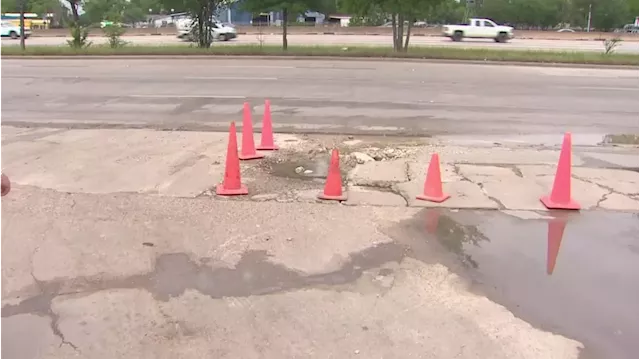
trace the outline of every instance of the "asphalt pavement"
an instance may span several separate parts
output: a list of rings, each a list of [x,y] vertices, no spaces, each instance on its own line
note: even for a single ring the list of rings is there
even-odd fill
[[[638,70],[569,68],[499,65],[382,61],[347,61],[236,59],[105,59],[23,60],[2,60],[2,107],[3,124],[20,125],[31,124],[79,127],[145,127],[161,129],[177,129],[226,130],[230,120],[239,120],[243,102],[248,101],[257,113],[261,113],[264,100],[269,98],[275,119],[274,127],[282,132],[308,132],[425,135],[468,135],[499,136],[560,134],[566,131],[591,136],[600,142],[605,134],[638,134]]]
[[[411,39],[412,46],[426,46],[472,48],[510,49],[515,50],[543,50],[566,51],[604,51],[604,45],[602,41],[543,40],[537,39],[514,39],[506,44],[498,44],[491,40],[466,39],[462,42],[453,42],[447,38],[437,37],[416,36]],[[391,36],[385,35],[310,35],[290,34],[288,38],[289,45],[300,45],[307,46],[322,45],[355,46],[392,46]],[[231,46],[243,44],[255,44],[280,45],[282,41],[282,35],[265,33],[241,35],[236,39],[226,42],[216,42],[214,46]],[[123,36],[123,40],[133,45],[164,45],[189,44],[173,36],[160,35],[158,36]],[[61,37],[34,37],[27,40],[27,45],[66,45],[67,38]],[[621,53],[639,53],[638,41],[622,41],[615,50]],[[96,44],[104,44],[108,40],[103,37],[91,37],[90,41]],[[6,46],[18,45],[19,41],[11,40],[3,40],[1,45]]]

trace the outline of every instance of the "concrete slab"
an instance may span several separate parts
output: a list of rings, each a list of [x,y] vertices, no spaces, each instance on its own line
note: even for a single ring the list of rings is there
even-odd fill
[[[226,133],[204,132],[162,132],[150,130],[70,130],[48,129],[33,131],[14,130],[10,127],[3,127],[3,165],[14,183],[71,192],[102,193],[125,192],[137,192],[182,197],[195,197],[222,181],[228,136]],[[276,143],[283,149],[298,147],[304,141],[297,136],[286,134],[277,134]]]
[[[409,177],[411,181],[416,181],[424,183],[428,169],[429,161],[425,162],[413,161],[409,163]],[[455,164],[445,163],[441,163],[440,170],[441,168],[441,177],[443,183],[456,182],[460,181],[463,179],[456,171]]]
[[[480,166],[474,165],[458,164],[459,172],[462,176],[479,185],[489,197],[499,202],[504,209],[523,210],[544,210],[545,208],[539,200],[541,190],[533,178],[523,178],[519,170],[515,167]]]
[[[71,192],[78,191],[93,193],[134,192],[155,193],[172,196],[196,196],[222,180],[227,138],[225,133],[161,132],[145,130],[103,130],[99,131],[85,130],[73,130],[50,135],[45,138],[3,145],[3,164],[11,176],[11,180],[16,183]]]
[[[537,212],[528,210],[501,210],[501,212],[514,217],[524,220],[546,220],[551,219],[554,217],[547,215],[543,215]]]
[[[349,186],[348,199],[344,204],[355,206],[361,205],[384,206],[406,206],[406,201],[402,196],[388,191],[381,191],[369,188],[357,186]]]
[[[551,146],[561,146],[563,139],[562,134],[519,134],[487,135],[480,138],[476,135],[467,135],[437,136],[444,143],[471,146],[486,145],[492,147],[498,144],[513,146],[534,146],[538,145]],[[573,146],[596,146],[602,142],[604,136],[600,134],[578,133],[572,135],[572,142]]]
[[[532,179],[537,185],[530,188],[532,196],[538,197],[550,194],[552,189],[555,175],[555,168],[548,166],[537,166],[518,166],[525,178]],[[595,208],[604,197],[609,191],[595,184],[575,178],[571,180],[572,188],[572,197],[581,204],[583,209]]]
[[[503,178],[510,179],[514,177],[519,177],[516,173],[517,171],[515,167],[501,166],[477,165],[467,164],[457,164],[458,172],[462,177],[470,180],[473,182],[481,182],[490,179],[498,179]]]
[[[405,182],[409,180],[407,177],[407,160],[394,160],[392,161],[380,161],[368,162],[358,165],[349,173],[348,178],[351,183],[357,186],[365,186],[388,187],[396,183]]]
[[[639,188],[639,176],[638,172],[625,170],[609,169],[591,168],[577,167],[572,170],[573,176],[589,182],[597,184],[603,187],[609,188],[620,193],[629,195],[638,194]]]
[[[604,209],[625,211],[629,211],[638,212],[639,208],[639,204],[637,199],[633,199],[623,195],[616,193],[611,193],[605,196],[607,197],[599,203],[598,207]]]
[[[516,166],[520,171],[524,177],[531,178],[538,177],[555,176],[557,168],[555,164],[553,165],[528,165],[522,164]]]
[[[40,358],[70,358],[75,356],[74,350],[67,345],[62,345],[62,340],[53,333],[51,329],[51,318],[33,314],[21,314],[2,318],[2,346],[1,353],[2,357],[7,358],[33,359]],[[29,345],[25,345],[25,340],[28,340]]]
[[[455,208],[471,208],[494,209],[498,209],[499,205],[494,201],[487,197],[486,193],[477,185],[468,181],[450,182],[443,184],[444,192],[450,194],[451,198],[441,203],[436,203],[418,200],[415,197],[423,191],[423,182],[412,181],[396,185],[396,187],[409,201],[409,207],[432,207]]]
[[[616,166],[634,168],[638,168],[639,164],[639,157],[636,151],[636,154],[620,153],[613,153],[591,152],[580,153],[580,156],[588,157],[612,164]]]
[[[421,162],[428,163],[432,154],[438,152],[442,163],[458,163],[481,164],[543,164],[556,165],[559,157],[559,151],[551,150],[542,150],[529,148],[489,147],[467,147],[466,146],[439,146],[422,149],[417,156],[417,161]],[[583,160],[574,154],[573,159],[573,164],[577,166],[582,164]]]

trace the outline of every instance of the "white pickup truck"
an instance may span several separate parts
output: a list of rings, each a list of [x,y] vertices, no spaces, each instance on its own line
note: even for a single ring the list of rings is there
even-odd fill
[[[463,38],[479,38],[494,39],[495,42],[503,43],[513,38],[513,28],[508,26],[501,26],[488,19],[471,18],[468,24],[456,25],[445,25],[443,28],[443,36],[448,37],[454,41],[462,41]]]

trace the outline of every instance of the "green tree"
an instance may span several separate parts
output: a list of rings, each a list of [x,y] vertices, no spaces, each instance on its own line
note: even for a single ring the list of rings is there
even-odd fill
[[[431,9],[445,0],[343,0],[340,4],[340,8],[357,16],[366,17],[375,12],[387,14],[387,18],[391,18],[393,39],[393,47],[394,51],[403,52],[407,52],[409,44],[412,24],[418,19],[422,19],[427,17]]]
[[[58,0],[27,0],[27,5],[30,12],[35,13],[40,15],[44,15],[48,13],[51,13],[60,8],[61,4]]]
[[[164,9],[164,3],[160,0],[130,0],[131,4],[136,8],[139,8],[145,15],[151,13],[156,14],[161,13]],[[181,7],[179,2],[172,2],[170,9],[174,7],[176,11],[183,11],[183,8]]]
[[[632,23],[635,18],[639,16],[639,8],[640,2],[637,0],[627,0],[627,5],[629,12],[629,23]]]
[[[592,26],[599,30],[606,31],[610,31],[614,29],[623,27],[625,24],[630,22],[628,18],[629,10],[628,2],[624,0],[607,0],[605,1],[599,0],[592,10]]]
[[[228,5],[231,1],[223,0],[161,0],[162,8],[167,9],[178,9],[187,12],[193,20],[193,32],[197,41],[197,46],[201,48],[209,48],[213,41],[213,19],[214,15],[220,7]]]
[[[609,31],[613,29],[621,27],[633,20],[629,18],[630,9],[628,0],[574,0],[573,7],[573,20],[576,25],[586,27],[589,9],[591,5],[591,28],[604,31]]]
[[[466,5],[454,0],[446,0],[429,8],[428,13],[425,19],[429,24],[450,24],[459,23],[465,21],[465,17],[467,16]]]
[[[274,11],[279,11],[282,15],[282,46],[283,50],[287,50],[288,46],[288,42],[287,35],[288,25],[291,20],[295,21],[295,17],[299,14],[303,13],[307,10],[315,9],[321,5],[320,1],[316,0],[245,0],[242,5],[243,9],[255,13]]]
[[[25,12],[30,13],[35,13],[39,15],[43,15],[56,10],[60,8],[61,4],[58,0],[25,0]],[[19,6],[19,0],[3,0],[1,3],[1,9],[2,13],[16,13],[20,11]]]
[[[130,23],[132,24],[144,20],[146,16],[146,11],[142,9],[143,4],[139,1],[117,0],[87,0],[84,5],[85,14],[84,14],[89,22],[94,24],[99,23],[104,20],[120,23]]]
[[[16,0],[2,0],[0,4],[2,13],[9,13],[18,12],[19,10],[18,5]]]
[[[508,23],[521,28],[551,28],[560,24],[563,20],[563,10],[566,9],[564,0],[485,0],[482,7],[479,8],[479,16],[486,17],[491,19],[499,23]]]

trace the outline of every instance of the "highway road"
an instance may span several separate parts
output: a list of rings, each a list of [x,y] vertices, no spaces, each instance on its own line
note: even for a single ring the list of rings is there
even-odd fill
[[[411,44],[415,46],[447,46],[469,48],[485,48],[531,50],[604,51],[604,44],[599,41],[542,40],[524,39],[514,39],[506,44],[497,44],[490,40],[478,40],[468,39],[459,43],[452,42],[451,40],[439,37],[427,37],[423,36],[411,38]],[[391,37],[382,35],[377,36],[369,35],[289,35],[289,44],[294,45],[325,45],[364,46],[391,46]],[[222,44],[230,46],[240,44],[257,44],[261,43],[277,45],[281,44],[281,34],[268,34],[260,35],[250,34],[248,35],[241,35],[235,40]],[[152,45],[187,44],[173,36],[124,36],[124,40],[135,45]],[[66,45],[66,39],[61,37],[34,37],[27,40],[28,45]],[[624,41],[616,50],[622,53],[639,53],[638,42]],[[90,38],[95,44],[106,43],[106,38],[98,37]],[[19,41],[6,39],[2,41],[2,45],[18,45]]]
[[[555,134],[566,131],[597,136],[615,133],[638,133],[638,70],[595,69],[376,61],[259,60],[245,59],[118,59],[14,60],[2,59],[2,124],[55,124],[73,127],[98,127],[103,126],[227,130],[229,121],[241,121],[242,102],[250,101],[257,116],[261,113],[263,100],[271,99],[275,127],[278,131],[423,135],[471,135],[478,137],[490,135]]]

